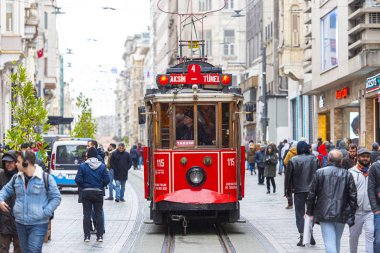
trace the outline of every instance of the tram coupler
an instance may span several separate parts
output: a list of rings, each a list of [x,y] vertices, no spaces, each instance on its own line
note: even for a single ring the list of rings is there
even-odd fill
[[[186,235],[187,234],[187,230],[188,222],[186,219],[186,216],[182,215],[171,215],[171,219],[172,221],[176,221],[180,222],[182,220],[183,231],[183,235]]]

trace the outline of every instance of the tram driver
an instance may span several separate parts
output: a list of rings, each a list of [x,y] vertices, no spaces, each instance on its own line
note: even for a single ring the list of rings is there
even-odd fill
[[[184,112],[183,124],[182,125],[178,125],[176,129],[176,140],[194,140],[194,123],[193,125],[194,114],[192,110],[188,110]],[[212,141],[210,135],[206,133],[206,132],[203,125],[199,122],[198,123],[198,145],[212,145]]]

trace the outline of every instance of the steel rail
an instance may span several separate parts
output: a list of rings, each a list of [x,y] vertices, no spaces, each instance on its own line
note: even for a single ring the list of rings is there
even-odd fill
[[[218,237],[222,247],[223,247],[225,253],[236,253],[236,251],[234,247],[225,230],[222,225],[218,223],[219,224],[214,224],[214,227],[216,231]]]
[[[167,230],[166,228],[165,236],[162,248],[161,253],[174,253],[175,243],[175,236],[173,230],[173,226],[171,225],[167,225]]]

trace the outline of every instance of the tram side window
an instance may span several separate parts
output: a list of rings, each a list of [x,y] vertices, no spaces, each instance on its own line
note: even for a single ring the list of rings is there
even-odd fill
[[[199,105],[198,108],[198,115],[197,113],[198,121],[198,145],[200,146],[211,145],[216,145],[216,109],[215,105]]]
[[[176,146],[181,147],[194,146],[194,128],[193,124],[194,116],[194,111],[193,106],[176,106],[175,122],[176,130]]]
[[[169,148],[170,146],[170,133],[169,128],[170,130],[169,115],[169,105],[167,104],[161,104],[161,148]]]
[[[223,103],[222,106],[222,147],[229,147],[230,133],[229,125],[230,121],[230,105],[227,103]]]

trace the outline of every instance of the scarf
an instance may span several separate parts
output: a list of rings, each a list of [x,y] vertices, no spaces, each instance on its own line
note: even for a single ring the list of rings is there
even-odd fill
[[[359,162],[357,165],[357,168],[362,172],[365,177],[369,176],[368,175],[368,172],[369,168],[367,167],[362,166]]]

